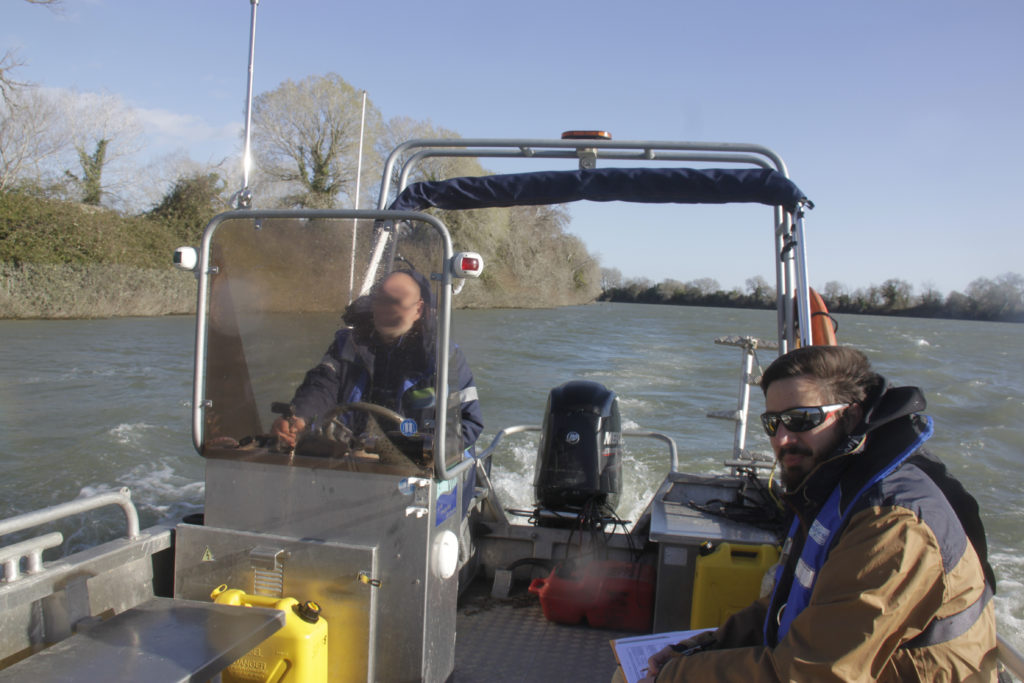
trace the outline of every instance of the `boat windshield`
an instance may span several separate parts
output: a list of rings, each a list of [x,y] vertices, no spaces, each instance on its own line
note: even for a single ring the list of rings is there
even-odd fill
[[[373,220],[277,215],[234,217],[229,214],[208,228],[208,257],[204,349],[197,364],[202,390],[197,446],[205,457],[274,461],[320,467],[342,467],[362,471],[431,476],[437,445],[438,352],[441,312],[440,284],[430,274],[442,272],[445,238],[429,223],[399,223],[383,260],[384,265],[364,284],[372,250]],[[448,362],[453,390],[445,414],[446,452],[452,464],[461,458],[456,362]],[[306,422],[293,447],[274,435],[276,425],[298,418]],[[390,269],[407,271],[394,288],[382,283]]]

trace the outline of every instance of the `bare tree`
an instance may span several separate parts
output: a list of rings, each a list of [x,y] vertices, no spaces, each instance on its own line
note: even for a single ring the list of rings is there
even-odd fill
[[[938,289],[933,282],[928,281],[922,284],[922,290],[919,299],[920,305],[932,309],[937,309],[942,306],[943,300],[942,294]]]
[[[617,268],[611,267],[613,268],[601,268],[601,286],[602,290],[607,290],[621,287],[623,282],[623,276],[620,270]]]
[[[716,279],[706,277],[692,280],[686,283],[687,288],[695,290],[704,297],[718,291],[722,288]]]
[[[261,171],[272,179],[286,184],[292,189],[285,199],[288,204],[317,208],[329,208],[338,205],[340,193],[352,195],[357,170],[361,114],[361,98],[355,89],[336,73],[323,76],[311,76],[299,82],[286,80],[274,90],[254,97],[252,140],[254,158]],[[368,102],[364,150],[373,150],[380,119],[379,112]]]
[[[754,301],[760,303],[769,303],[775,300],[776,295],[775,290],[763,276],[758,275],[748,278],[745,282],[747,291]]]
[[[19,183],[32,183],[38,186],[46,185],[47,169],[70,144],[70,140],[64,118],[64,112],[55,99],[37,88],[24,88],[12,93],[11,98],[0,103],[0,190],[8,189]]]
[[[896,278],[891,278],[882,283],[879,289],[879,293],[884,303],[885,308],[892,310],[899,310],[909,308],[912,297],[913,287],[909,282]]]
[[[16,50],[7,50],[0,58],[0,102],[8,106],[12,105],[14,95],[18,90],[27,87],[30,83],[15,80],[12,72],[25,64],[17,56]],[[45,5],[58,9],[62,4],[62,0],[26,0],[29,4]]]
[[[71,92],[63,96],[70,135],[78,168],[77,172],[64,168],[65,175],[77,190],[78,198],[84,203],[98,206],[106,196],[113,203],[120,201],[120,195],[132,178],[130,159],[140,150],[142,128],[134,111],[118,96],[109,94]]]
[[[382,163],[399,144],[414,139],[457,139],[461,136],[455,132],[435,125],[429,121],[419,121],[406,117],[397,117],[390,120],[384,125],[382,134],[377,142],[377,153]],[[468,157],[427,157],[420,160],[409,178],[409,182],[430,181],[462,176],[477,176],[485,174],[485,170],[477,159]],[[406,154],[397,159],[391,174],[392,188],[397,187],[402,168],[412,154]]]
[[[824,288],[821,293],[826,302],[831,305],[841,305],[849,302],[849,295],[845,285],[838,281],[833,280],[826,282]]]
[[[985,278],[979,278],[968,284],[965,294],[973,301],[975,314],[983,319],[997,320],[1006,318],[1024,309],[1024,277],[1015,273],[1005,273],[992,280]]]

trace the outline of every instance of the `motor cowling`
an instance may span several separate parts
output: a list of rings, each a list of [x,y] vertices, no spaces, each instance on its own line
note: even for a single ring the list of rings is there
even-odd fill
[[[551,389],[544,418],[534,484],[539,511],[578,513],[587,509],[594,512],[601,510],[613,512],[621,492],[622,481],[621,452],[621,418],[616,394],[599,383],[590,381],[571,381]]]

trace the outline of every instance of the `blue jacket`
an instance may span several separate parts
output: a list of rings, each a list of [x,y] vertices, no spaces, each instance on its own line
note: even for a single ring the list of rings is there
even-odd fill
[[[359,401],[377,403],[416,420],[420,426],[433,418],[433,391],[434,358],[427,352],[418,332],[413,331],[391,344],[384,343],[374,334],[360,334],[350,328],[343,328],[336,333],[335,339],[317,366],[308,371],[292,401],[295,414],[311,424],[338,404]],[[458,345],[453,345],[450,361],[456,378],[461,412],[461,433],[465,448],[471,448],[483,430],[482,414],[472,373]]]

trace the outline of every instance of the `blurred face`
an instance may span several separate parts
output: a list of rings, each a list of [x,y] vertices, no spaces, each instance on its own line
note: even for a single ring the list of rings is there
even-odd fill
[[[782,480],[789,491],[795,489],[818,463],[833,453],[843,438],[847,437],[848,425],[853,423],[854,414],[860,410],[857,405],[825,411],[823,422],[805,431],[795,431],[787,427],[782,420],[777,423],[776,432],[770,441],[782,472]],[[766,413],[781,413],[795,408],[829,406],[837,403],[823,392],[818,381],[808,375],[777,380],[770,384],[765,395]]]
[[[379,335],[386,341],[391,341],[407,333],[421,316],[423,312],[424,303],[420,295],[420,288],[412,277],[404,273],[393,273],[384,280],[372,299],[372,306],[374,325]]]

